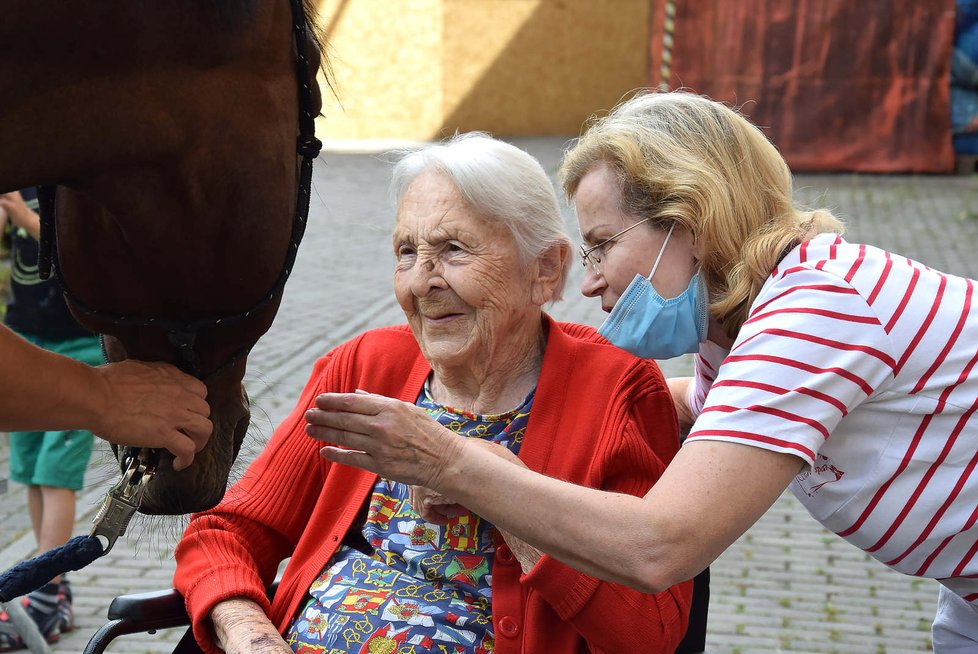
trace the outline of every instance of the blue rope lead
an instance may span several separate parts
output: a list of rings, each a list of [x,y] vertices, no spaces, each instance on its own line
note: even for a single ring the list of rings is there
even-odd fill
[[[66,572],[80,570],[107,553],[98,538],[91,536],[78,536],[71,539],[64,545],[22,562],[0,575],[0,602],[6,603],[41,587],[57,576]]]
[[[137,453],[129,450],[127,455],[128,463],[125,473],[107,494],[95,518],[91,533],[87,536],[79,536],[69,540],[66,544],[17,565],[0,576],[0,601],[5,603],[39,588],[61,574],[83,568],[109,552],[117,539],[124,534],[131,518],[137,511],[149,480],[155,472],[155,466],[148,461],[155,455],[152,450],[141,450]]]

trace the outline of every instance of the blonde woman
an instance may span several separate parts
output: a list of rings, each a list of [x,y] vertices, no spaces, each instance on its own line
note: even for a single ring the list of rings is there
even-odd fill
[[[612,343],[641,357],[661,358],[697,351],[695,377],[669,380],[678,414],[690,431],[685,443],[658,483],[642,499],[587,489],[526,471],[433,429],[418,429],[403,417],[409,412],[393,399],[364,395],[322,395],[309,416],[309,434],[333,444],[322,449],[325,458],[370,469],[448,497],[558,559],[595,576],[655,593],[704,569],[765,512],[788,486],[820,523],[899,572],[939,580],[941,597],[933,631],[935,652],[974,652],[978,646],[978,429],[977,310],[973,301],[974,281],[942,273],[893,253],[843,240],[841,223],[825,211],[803,212],[793,206],[791,175],[783,159],[756,127],[724,105],[687,93],[636,96],[596,123],[566,155],[562,171],[565,192],[576,202],[587,269],[581,292],[599,299],[610,315],[600,331]]]

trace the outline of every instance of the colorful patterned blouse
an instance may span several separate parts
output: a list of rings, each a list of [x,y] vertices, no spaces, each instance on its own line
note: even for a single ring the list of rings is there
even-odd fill
[[[374,487],[362,534],[369,546],[370,555],[343,544],[308,590],[311,597],[303,606],[284,636],[297,654],[488,654],[494,650],[491,598],[492,561],[498,535],[492,525],[472,513],[451,519],[445,527],[423,521],[410,504],[407,485],[382,479]],[[460,435],[493,441],[519,453],[533,398],[532,391],[518,408],[499,415],[478,415],[434,403],[427,382],[416,403],[444,426]]]

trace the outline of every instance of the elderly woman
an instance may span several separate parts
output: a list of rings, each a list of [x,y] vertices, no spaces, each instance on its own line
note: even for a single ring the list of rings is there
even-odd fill
[[[333,444],[323,449],[328,459],[378,471],[386,477],[428,486],[569,565],[600,578],[655,592],[695,575],[749,528],[788,486],[819,522],[888,566],[906,574],[939,580],[941,597],[933,632],[935,652],[978,652],[978,372],[975,338],[978,322],[973,281],[945,274],[890,252],[842,240],[840,223],[829,213],[800,211],[793,206],[791,176],[783,159],[757,128],[728,107],[688,93],[638,95],[598,121],[566,155],[562,171],[565,190],[576,201],[587,271],[582,290],[611,314],[600,331],[616,346],[643,357],[667,357],[698,350],[695,378],[669,380],[680,418],[692,431],[661,480],[642,498],[589,489],[519,468],[427,425],[411,422],[401,403],[375,396],[323,395],[309,416],[309,433]]]
[[[398,209],[393,239],[395,292],[409,325],[371,331],[335,349],[318,362],[296,408],[220,507],[194,516],[176,552],[175,586],[185,595],[197,639],[206,651],[247,652],[395,652],[627,652],[640,642],[643,652],[673,652],[686,626],[691,584],[682,582],[650,595],[578,573],[468,511],[442,509],[425,522],[417,513],[408,486],[347,466],[331,464],[317,454],[321,443],[305,435],[305,414],[319,394],[364,392],[388,396],[410,408],[411,431],[437,430],[451,439],[470,440],[494,455],[555,477],[617,493],[641,494],[654,484],[678,448],[678,422],[668,389],[656,365],[605,344],[591,329],[549,320],[541,307],[561,297],[570,251],[551,184],[537,161],[517,148],[481,135],[468,135],[409,154],[395,166],[393,183]],[[271,606],[264,593],[281,560],[292,556]],[[404,449],[413,458],[438,456],[419,442]],[[519,508],[510,504],[497,507],[504,512]]]

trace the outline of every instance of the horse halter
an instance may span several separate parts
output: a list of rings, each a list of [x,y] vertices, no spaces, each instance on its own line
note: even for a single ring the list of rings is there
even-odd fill
[[[88,306],[72,293],[57,263],[58,258],[55,207],[56,185],[46,185],[38,188],[38,194],[41,223],[38,266],[40,279],[48,279],[53,272],[62,289],[66,302],[77,312],[100,321],[122,326],[155,327],[165,331],[170,345],[177,352],[177,367],[186,373],[204,380],[196,347],[197,334],[203,330],[240,323],[267,307],[283,290],[294,265],[298,249],[306,228],[311,192],[312,163],[322,149],[322,143],[315,135],[312,93],[307,45],[308,25],[301,0],[290,0],[296,56],[295,67],[298,80],[299,124],[296,151],[301,160],[290,242],[281,272],[269,291],[254,305],[241,312],[186,321],[103,312]],[[235,352],[229,359],[208,374],[206,378],[213,378],[229,369],[250,351],[250,347],[244,347]]]

